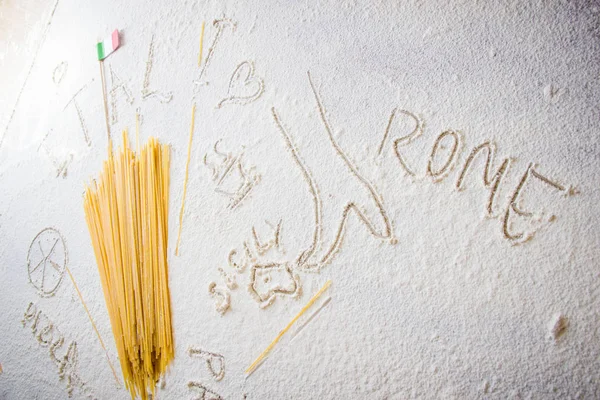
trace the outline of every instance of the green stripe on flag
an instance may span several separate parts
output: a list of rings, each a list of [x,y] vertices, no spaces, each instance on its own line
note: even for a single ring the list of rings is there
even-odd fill
[[[105,57],[104,46],[102,42],[98,43],[97,46],[98,60],[103,60]]]

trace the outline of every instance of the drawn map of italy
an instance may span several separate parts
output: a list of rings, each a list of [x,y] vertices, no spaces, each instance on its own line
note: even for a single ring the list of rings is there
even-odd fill
[[[302,159],[293,141],[288,129],[276,109],[272,109],[273,117],[295,162],[301,171],[312,198],[314,214],[314,228],[310,245],[300,253],[295,261],[298,269],[309,271],[317,271],[331,262],[341,247],[346,233],[346,226],[349,219],[354,217],[376,238],[388,240],[393,244],[397,242],[393,233],[393,228],[381,196],[371,182],[361,175],[357,167],[344,152],[334,139],[333,131],[321,98],[309,72],[308,79],[317,106],[317,110],[326,136],[336,153],[336,159],[342,161],[346,170],[353,178],[353,186],[359,187],[362,197],[367,196],[369,200],[369,204],[363,204],[352,198],[341,199],[343,206],[333,209],[334,230],[332,238],[326,241],[323,236],[324,208],[319,189],[313,175]],[[342,180],[346,183],[345,177],[335,177]],[[323,246],[324,241],[329,243]]]

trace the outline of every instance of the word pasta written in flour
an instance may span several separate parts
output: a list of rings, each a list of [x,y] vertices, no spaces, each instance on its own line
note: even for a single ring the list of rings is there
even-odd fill
[[[218,382],[222,380],[225,375],[225,359],[223,355],[214,353],[195,347],[190,347],[188,351],[189,356],[193,358],[199,358],[205,360],[207,368],[210,372],[214,380]],[[188,389],[194,393],[199,395],[198,397],[194,397],[193,400],[221,400],[224,398],[198,381],[190,381],[187,385]]]

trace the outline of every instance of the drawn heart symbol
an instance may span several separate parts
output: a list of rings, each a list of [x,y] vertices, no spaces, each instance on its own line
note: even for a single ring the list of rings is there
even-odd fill
[[[220,101],[217,107],[218,108],[222,107],[223,105],[236,103],[243,105],[253,102],[261,96],[264,90],[264,83],[262,79],[254,75],[254,66],[252,62],[249,61],[245,61],[237,66],[230,79],[227,95],[224,99]]]

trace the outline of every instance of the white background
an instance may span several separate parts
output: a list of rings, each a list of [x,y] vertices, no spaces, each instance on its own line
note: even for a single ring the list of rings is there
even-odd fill
[[[127,399],[127,390],[117,387],[101,346],[67,275],[53,297],[40,297],[27,276],[27,253],[34,236],[47,226],[59,230],[67,243],[69,265],[121,378],[113,338],[83,212],[84,185],[98,175],[107,150],[101,80],[94,44],[119,28],[123,46],[105,61],[108,91],[111,87],[110,66],[135,99],[130,105],[121,91],[116,91],[117,122],[110,126],[115,137],[128,128],[133,139],[136,109],[141,114],[140,137],[144,141],[151,135],[172,146],[169,268],[176,356],[157,398],[180,399],[200,396],[186,385],[193,380],[230,399],[301,398],[596,398],[600,396],[599,211],[600,10],[597,4],[479,4],[436,2],[234,2],[99,2],[63,0],[48,4],[1,2],[0,94],[0,269],[2,273],[0,341],[0,397],[8,399],[66,399],[68,386],[44,347],[21,321],[30,301],[61,330],[67,343],[78,342],[78,373],[88,392],[75,387],[73,398]],[[235,275],[226,262],[229,252],[251,238],[252,226],[267,236],[268,224],[282,220],[283,255],[275,255],[278,261],[292,261],[310,244],[313,230],[313,203],[307,186],[272,117],[271,108],[275,107],[317,184],[323,204],[323,252],[333,240],[345,205],[353,200],[382,228],[375,203],[335,152],[324,130],[307,76],[309,70],[326,109],[337,143],[381,194],[399,243],[374,238],[354,214],[349,218],[340,252],[320,273],[299,272],[303,295],[297,298],[279,296],[271,306],[262,310],[247,290],[249,270],[237,277],[238,288],[231,291],[231,309],[221,317],[208,291],[209,281],[225,287],[218,266]],[[236,210],[227,209],[229,199],[217,192],[203,158],[220,138],[222,150],[238,154],[244,145],[244,166],[255,168],[262,178]],[[528,189],[519,206],[535,212],[539,222],[526,218],[512,228],[536,233],[530,241],[516,246],[503,236],[502,219],[513,192],[530,162],[543,175],[580,193],[570,196],[538,181]],[[507,156],[512,162],[496,196],[495,218],[485,217],[488,192],[481,183],[482,159],[475,163],[462,192],[454,187],[470,150],[487,139],[497,144],[496,165]],[[246,379],[244,370],[329,278],[331,301],[291,342],[288,334],[256,372]],[[438,183],[426,175],[428,156],[437,136],[446,129],[461,131],[462,143],[455,168]],[[215,107],[227,95],[231,74],[242,61],[253,61],[256,76],[264,81],[264,93],[254,102]],[[396,107],[412,112],[424,120],[424,134],[400,150],[417,175],[408,177],[393,153],[392,139],[408,134],[412,128],[408,119],[397,119],[381,155],[377,154],[391,111]],[[208,85],[196,86],[200,24],[206,20],[205,58],[217,32],[213,21],[224,17],[236,22],[236,30],[224,29],[203,79]],[[174,256],[192,106],[195,101],[197,109],[180,256]],[[190,346],[219,354],[225,357],[225,378],[217,383],[202,360],[188,356]],[[141,97],[151,37],[155,37],[150,89],[174,94],[171,102]],[[562,336],[553,339],[549,325],[560,314],[569,322]],[[88,147],[71,98],[84,86],[76,98],[92,143]],[[54,69],[63,62],[68,67],[60,83],[53,82]],[[71,159],[65,176],[58,176],[54,163]]]

